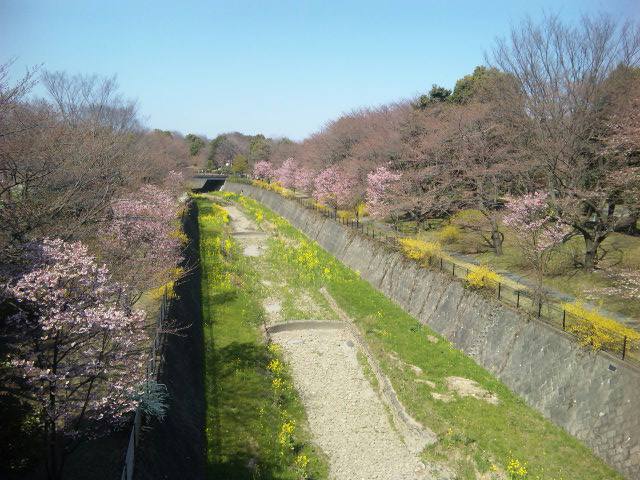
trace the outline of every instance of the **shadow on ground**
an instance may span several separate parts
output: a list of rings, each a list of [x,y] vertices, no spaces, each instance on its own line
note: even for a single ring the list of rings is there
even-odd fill
[[[164,422],[155,421],[147,426],[137,450],[135,476],[136,480],[157,479],[205,479],[206,438],[205,434],[204,359],[204,343],[200,291],[201,273],[199,265],[199,237],[196,206],[192,203],[184,222],[184,229],[190,241],[186,253],[185,266],[189,273],[176,287],[177,300],[172,303],[169,318],[176,320],[177,326],[184,329],[178,334],[168,335],[163,370],[158,382],[166,384],[170,397],[170,407]]]

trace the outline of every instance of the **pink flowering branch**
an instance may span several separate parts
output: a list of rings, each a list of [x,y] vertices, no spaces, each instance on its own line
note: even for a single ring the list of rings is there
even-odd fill
[[[534,270],[537,281],[537,287],[540,294],[542,287],[542,281],[552,254],[555,247],[561,243],[571,231],[571,227],[562,222],[557,216],[549,203],[549,195],[545,192],[537,192],[519,197],[510,198],[506,205],[506,212],[503,218],[503,222],[518,238],[522,254]]]
[[[181,252],[182,244],[178,220],[179,206],[171,192],[153,185],[146,185],[137,192],[117,200],[112,204],[113,218],[102,232],[100,243],[103,255],[110,260],[110,264],[117,266],[114,273],[120,279],[127,283],[132,295],[132,304],[144,291],[157,287],[175,279],[176,269],[182,258]]]
[[[294,181],[294,185],[295,189],[301,191],[308,192],[313,185],[315,175],[314,171],[310,169],[305,167],[300,167],[296,172]]]
[[[106,267],[98,265],[82,243],[68,243],[58,239],[44,239],[41,243],[30,244],[28,260],[33,264],[31,270],[12,281],[5,289],[5,295],[13,305],[14,313],[7,318],[17,333],[11,343],[10,365],[15,375],[27,388],[20,394],[39,411],[47,437],[47,444],[52,446],[48,459],[49,477],[58,478],[62,469],[61,459],[71,439],[97,433],[97,426],[103,429],[119,424],[138,405],[145,376],[147,334],[144,312],[127,308],[122,302],[124,287],[113,281]]]

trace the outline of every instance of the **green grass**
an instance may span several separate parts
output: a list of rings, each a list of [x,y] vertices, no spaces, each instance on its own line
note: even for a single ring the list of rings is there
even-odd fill
[[[201,245],[202,285],[202,303],[205,333],[205,375],[207,408],[208,478],[299,479],[305,473],[295,466],[295,460],[302,454],[310,460],[305,470],[310,478],[326,478],[327,466],[322,456],[309,441],[303,408],[292,387],[290,377],[286,370],[279,375],[286,385],[276,393],[272,385],[274,375],[266,367],[278,355],[267,348],[259,329],[264,313],[261,304],[263,293],[256,272],[245,258],[238,254],[236,246],[228,242],[228,227],[222,219],[219,208],[204,197],[198,197]],[[279,441],[282,424],[291,421],[295,422],[296,428],[292,439],[284,444]]]
[[[503,472],[511,458],[526,462],[529,479],[561,479],[607,480],[623,478],[591,453],[584,445],[542,417],[489,373],[428,328],[423,326],[316,244],[308,239],[287,222],[253,200],[226,192],[224,197],[238,201],[248,214],[276,230],[268,251],[268,260],[283,283],[312,291],[324,286],[356,323],[408,411],[418,420],[438,434],[439,442],[424,452],[425,459],[444,463],[455,469],[461,479],[474,479],[478,474],[496,468]],[[446,379],[450,376],[458,376],[474,380],[487,390],[496,393],[501,403],[495,405],[468,397],[445,403],[431,397],[431,391],[446,393]],[[389,356],[392,352],[406,365],[416,365],[424,371],[420,378],[436,383],[435,391],[423,383],[415,382],[416,374]],[[440,340],[433,344],[425,338],[432,334]]]

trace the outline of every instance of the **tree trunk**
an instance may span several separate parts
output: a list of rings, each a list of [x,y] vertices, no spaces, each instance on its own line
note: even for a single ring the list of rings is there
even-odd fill
[[[503,244],[504,236],[501,232],[497,230],[493,230],[491,236],[492,243],[494,251],[497,256],[501,256],[503,254],[503,250],[502,246]]]
[[[55,423],[54,421],[47,421],[47,426],[45,427],[47,448],[47,453],[46,457],[47,461],[47,478],[50,480],[58,480],[62,479],[63,462],[62,455],[62,447]]]
[[[596,267],[598,259],[597,255],[599,246],[604,239],[604,237],[595,236],[594,238],[583,234],[585,242],[584,269],[592,270]]]

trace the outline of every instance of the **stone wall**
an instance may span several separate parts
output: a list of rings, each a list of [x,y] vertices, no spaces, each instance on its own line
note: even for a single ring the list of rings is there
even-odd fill
[[[168,334],[166,338],[163,367],[158,382],[166,385],[169,395],[169,409],[163,421],[153,420],[148,429],[144,429],[135,456],[134,479],[141,480],[176,479],[181,478],[197,480],[206,478],[205,394],[204,375],[204,336],[201,309],[201,273],[199,263],[199,232],[196,203],[190,203],[188,213],[184,218],[183,228],[189,240],[182,266],[188,273],[175,286],[176,298],[171,304],[169,316],[179,330],[179,334]]]
[[[224,189],[249,195],[282,216],[349,267],[360,272],[362,278],[400,305],[403,309],[450,340],[460,349],[492,373],[543,415],[582,441],[606,462],[630,479],[640,479],[640,372],[605,353],[595,353],[579,346],[575,341],[561,331],[537,321],[498,302],[463,288],[461,283],[442,273],[421,268],[378,243],[272,192],[243,184],[226,184]]]

